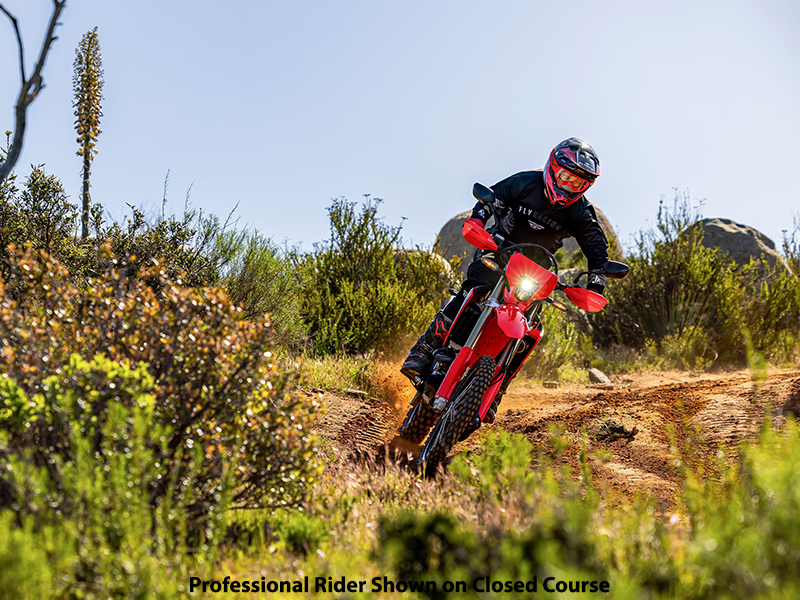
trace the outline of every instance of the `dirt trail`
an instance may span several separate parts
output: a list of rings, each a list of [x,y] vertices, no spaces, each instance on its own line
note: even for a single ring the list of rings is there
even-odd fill
[[[669,430],[673,431],[680,446],[687,449],[686,461],[698,461],[713,455],[720,446],[733,450],[739,442],[756,435],[768,407],[776,424],[783,419],[779,411],[790,397],[800,395],[800,371],[774,371],[756,391],[747,371],[702,376],[673,372],[626,375],[614,382],[615,389],[603,391],[580,385],[567,385],[554,389],[513,384],[501,405],[497,422],[481,430],[501,429],[524,434],[537,448],[547,443],[553,425],[560,429],[570,442],[562,460],[576,464],[585,429],[588,435],[590,455],[602,448],[612,456],[607,462],[592,460],[594,478],[627,496],[648,487],[665,507],[670,504],[678,487],[677,471],[672,463]],[[390,365],[381,367],[381,381],[387,400],[325,395],[328,411],[316,428],[340,457],[355,452],[375,452],[393,442],[413,392],[410,386]],[[601,426],[610,419],[629,430],[637,429],[634,439],[594,440]],[[474,434],[467,441],[456,447],[455,451],[478,450],[481,434]]]

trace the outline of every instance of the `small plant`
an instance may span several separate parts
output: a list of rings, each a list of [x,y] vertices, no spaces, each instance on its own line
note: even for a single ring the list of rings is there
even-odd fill
[[[304,301],[297,277],[289,259],[271,240],[254,231],[223,231],[217,236],[215,254],[220,257],[216,262],[219,266],[219,281],[226,289],[232,302],[241,308],[244,319],[258,319],[269,313],[271,322],[275,325],[278,340],[281,345],[296,352],[303,348],[307,338],[306,325],[302,319]]]
[[[594,422],[591,427],[594,439],[597,441],[615,441],[621,439],[627,439],[630,443],[638,432],[638,430],[635,426],[631,431],[623,423],[610,418],[607,418]]]

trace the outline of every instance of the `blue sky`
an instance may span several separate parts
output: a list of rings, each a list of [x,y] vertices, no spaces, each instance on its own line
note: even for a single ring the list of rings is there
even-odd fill
[[[24,177],[35,162],[60,177],[74,201],[79,199],[81,162],[76,153],[71,81],[74,52],[83,33],[98,26],[105,72],[102,130],[92,173],[92,197],[120,219],[128,204],[157,208],[168,169],[170,208],[179,212],[189,186],[193,205],[225,216],[237,202],[239,220],[282,242],[301,243],[305,249],[328,236],[327,207],[333,197],[368,194],[385,199],[381,213],[391,225],[404,221],[404,239],[428,245],[448,218],[472,207],[471,187],[475,180],[490,184],[520,170],[541,168],[554,144],[573,134],[591,143],[601,158],[601,175],[588,197],[610,217],[625,244],[635,232],[653,222],[661,196],[671,200],[675,189],[688,190],[695,202],[705,199],[703,215],[726,217],[756,227],[778,242],[800,208],[794,177],[799,171],[793,146],[800,137],[800,65],[800,4],[792,0],[636,2],[632,1],[510,2],[242,1],[69,0],[45,72],[46,89],[29,109],[29,127],[17,172]],[[4,18],[0,24],[0,128],[11,129],[19,80],[13,29]],[[20,20],[30,72],[52,8],[51,0],[2,0]]]

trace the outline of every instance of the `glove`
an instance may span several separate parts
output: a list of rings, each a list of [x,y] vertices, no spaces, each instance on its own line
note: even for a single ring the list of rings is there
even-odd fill
[[[590,273],[588,277],[588,282],[586,288],[595,292],[601,295],[604,293],[605,283],[606,277],[598,273]]]

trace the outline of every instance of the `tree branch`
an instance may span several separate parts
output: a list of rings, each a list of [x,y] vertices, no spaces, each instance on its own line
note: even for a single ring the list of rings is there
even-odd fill
[[[66,0],[53,0],[53,12],[34,71],[30,78],[26,80],[23,57],[23,45],[16,18],[0,4],[0,10],[6,14],[12,22],[16,33],[19,49],[21,77],[21,86],[15,109],[15,124],[12,145],[5,159],[0,165],[0,182],[4,180],[14,168],[21,153],[26,126],[27,108],[36,98],[41,90],[45,87],[43,83],[42,72],[47,56],[53,43],[57,39],[54,34],[60,15],[66,4]]]
[[[21,82],[25,82],[26,78],[25,73],[23,45],[17,19],[0,3],[0,10],[5,13],[11,21],[15,31],[19,50],[19,58],[21,78]]]

